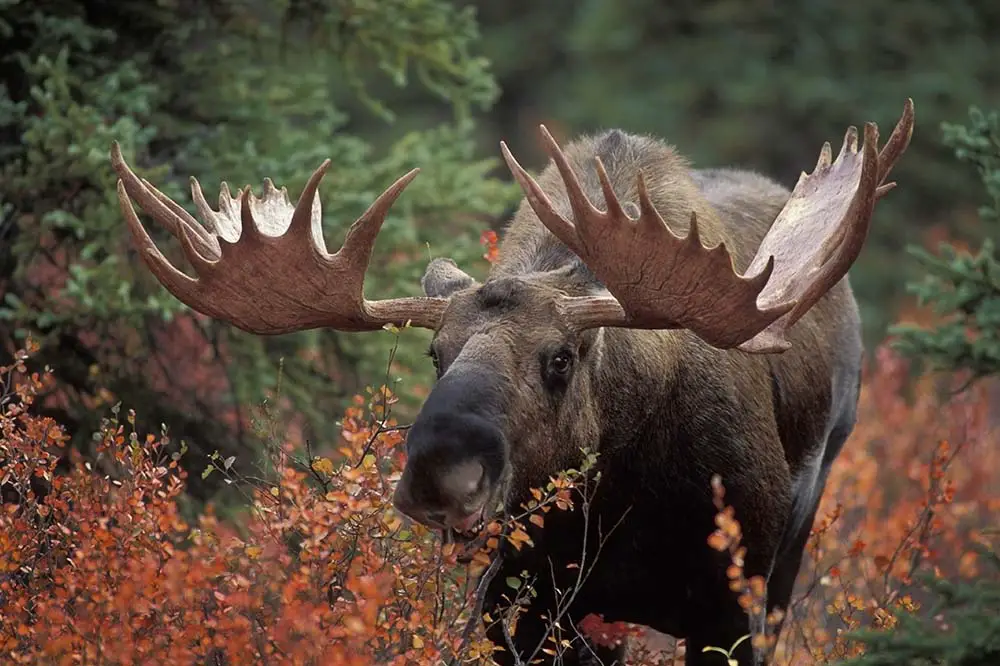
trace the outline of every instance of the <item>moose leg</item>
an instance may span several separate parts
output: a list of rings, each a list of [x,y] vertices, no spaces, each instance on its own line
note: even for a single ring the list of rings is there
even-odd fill
[[[785,612],[780,622],[768,630],[774,635],[779,635],[787,617],[787,612],[805,549],[819,504],[818,498],[809,515],[808,519],[782,553],[776,561],[773,571],[768,583],[767,611],[769,613],[778,608]]]
[[[828,437],[815,484],[815,494],[809,514],[797,533],[792,535],[775,561],[773,571],[768,582],[767,609],[769,613],[777,607],[786,612],[779,623],[771,629],[772,633],[779,636],[782,628],[788,618],[787,613],[803,556],[822,497],[822,493],[832,464],[849,437],[856,419],[853,408],[832,431]]]

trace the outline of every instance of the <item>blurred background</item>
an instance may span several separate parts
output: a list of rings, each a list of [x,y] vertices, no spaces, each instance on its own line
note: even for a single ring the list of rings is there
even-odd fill
[[[762,171],[791,187],[802,170],[812,168],[824,140],[838,149],[847,126],[875,120],[886,138],[909,96],[915,101],[916,127],[910,148],[893,175],[899,186],[877,209],[868,245],[850,276],[863,309],[868,346],[879,344],[892,321],[920,317],[903,285],[922,269],[903,249],[908,245],[978,245],[986,233],[976,215],[984,196],[974,169],[958,163],[942,139],[946,124],[965,122],[970,106],[1000,106],[1000,4],[994,0],[791,1],[507,0],[503,2],[432,0],[0,1],[0,355],[9,354],[29,332],[43,343],[39,361],[53,366],[61,384],[45,398],[42,409],[68,427],[81,449],[115,403],[136,410],[141,430],[166,430],[202,459],[215,451],[249,465],[260,404],[281,411],[291,433],[321,449],[336,443],[343,409],[364,387],[388,384],[398,396],[397,417],[412,415],[433,379],[425,331],[342,334],[322,330],[261,339],[193,314],[161,288],[135,254],[118,206],[108,149],[116,139],[134,169],[193,213],[187,179],[196,175],[212,202],[223,179],[234,188],[271,178],[296,197],[310,172],[327,156],[334,160],[321,189],[328,246],[339,247],[344,231],[384,187],[415,165],[423,170],[398,201],[379,240],[365,287],[369,298],[416,294],[428,257],[446,255],[480,278],[488,269],[480,234],[501,229],[520,197],[497,148],[503,138],[529,169],[543,166],[536,125],[544,121],[559,139],[611,127],[662,136],[701,166],[735,165]],[[203,500],[219,490],[217,478],[192,474],[190,493]],[[178,260],[177,243],[156,229],[163,252]]]

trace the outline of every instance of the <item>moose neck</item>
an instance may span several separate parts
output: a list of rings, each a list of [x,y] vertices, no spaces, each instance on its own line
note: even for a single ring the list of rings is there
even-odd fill
[[[698,342],[684,331],[656,331],[619,328],[606,328],[601,331],[602,343],[601,356],[595,369],[592,383],[596,407],[600,415],[597,420],[603,425],[600,435],[602,453],[611,454],[639,438],[648,437],[652,420],[659,418],[663,410],[663,397],[672,394],[683,358],[690,356]]]

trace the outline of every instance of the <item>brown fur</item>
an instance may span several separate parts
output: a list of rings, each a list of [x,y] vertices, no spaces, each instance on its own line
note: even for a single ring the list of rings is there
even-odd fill
[[[714,349],[687,331],[658,331],[612,328],[574,332],[555,312],[557,295],[597,293],[604,289],[576,257],[543,226],[523,201],[505,235],[498,260],[484,286],[474,282],[450,262],[435,260],[424,277],[427,294],[452,296],[432,345],[442,374],[457,368],[502,376],[502,426],[508,445],[504,497],[514,509],[531,485],[543,485],[550,473],[579,463],[581,445],[599,449],[603,479],[594,509],[606,528],[629,512],[601,552],[597,568],[575,603],[573,621],[592,611],[610,620],[629,620],[689,639],[689,664],[701,663],[700,645],[727,645],[747,631],[745,619],[725,585],[724,563],[713,555],[703,540],[713,528],[708,479],[719,472],[744,528],[748,573],[769,576],[770,604],[786,605],[819,494],[794,491],[793,480],[808,471],[810,460],[824,460],[816,482],[822,488],[826,470],[854,425],[862,349],[857,308],[846,278],[834,287],[787,334],[793,347],[780,355],[757,355]],[[620,200],[637,204],[636,173],[643,172],[654,204],[674,232],[686,231],[692,210],[697,213],[703,244],[725,243],[742,273],[790,191],[755,173],[727,169],[695,170],[669,146],[655,139],[612,131],[574,141],[563,149],[592,201],[604,205],[593,162],[599,154]],[[552,520],[530,553],[511,553],[510,571],[535,567],[543,580],[548,577],[547,559],[578,559],[581,525],[578,516]],[[569,385],[554,395],[541,379],[540,357],[564,345],[577,357]],[[562,215],[572,220],[562,180],[551,162],[537,178]],[[523,619],[526,646],[533,630]],[[551,597],[542,591],[538,603]]]

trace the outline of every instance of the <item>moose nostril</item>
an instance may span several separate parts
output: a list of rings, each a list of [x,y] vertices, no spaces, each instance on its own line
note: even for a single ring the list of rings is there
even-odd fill
[[[463,501],[478,492],[482,485],[485,475],[485,469],[481,463],[475,460],[469,460],[455,466],[446,473],[440,482],[443,493],[456,500]]]

